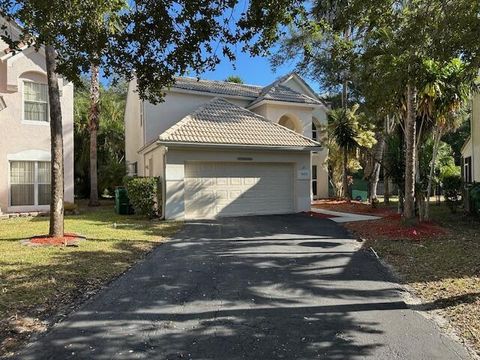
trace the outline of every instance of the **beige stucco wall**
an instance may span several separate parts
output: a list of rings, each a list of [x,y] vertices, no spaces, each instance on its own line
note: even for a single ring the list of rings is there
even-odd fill
[[[144,102],[145,130],[145,143],[148,143],[156,138],[166,130],[189,114],[216,97],[216,95],[206,95],[195,93],[185,93],[173,91],[166,94],[164,102],[157,104],[152,104],[148,102]],[[249,101],[240,99],[225,97],[227,101],[243,107],[247,105]]]
[[[137,162],[137,166],[138,168],[141,158],[137,151],[144,145],[144,123],[142,115],[142,107],[143,105],[139,98],[137,91],[137,83],[135,79],[130,81],[128,86],[125,111],[124,119],[125,127],[125,155],[127,167],[127,171],[130,170],[128,165]]]
[[[476,94],[473,99],[472,110],[471,136],[471,146],[472,164],[473,168],[472,175],[473,179],[472,180],[477,182],[480,181],[480,95]]]
[[[310,152],[278,151],[261,151],[221,149],[221,151],[217,150],[179,149],[169,148],[166,155],[166,172],[165,176],[166,198],[166,210],[165,215],[167,219],[183,219],[185,215],[184,186],[185,168],[185,161],[239,162],[238,157],[247,157],[253,159],[247,163],[257,162],[272,163],[292,163],[294,166],[294,174],[297,174],[298,170],[303,169],[308,169],[310,166]],[[295,188],[294,191],[295,212],[309,211],[311,202],[310,191],[311,184],[309,179],[299,179],[295,176],[294,183]]]
[[[48,122],[43,123],[23,122],[23,81],[28,80],[47,83],[44,57],[43,53],[29,49],[24,52],[0,62],[0,94],[6,102],[7,108],[0,112],[1,131],[0,136],[0,211],[22,211],[45,210],[49,207],[42,207],[8,208],[9,198],[9,164],[8,157],[25,155],[27,161],[29,156],[34,157],[38,154],[50,155],[50,128]],[[65,181],[65,201],[74,202],[74,182],[73,163],[74,159],[73,122],[73,84],[60,82],[61,100],[63,122]]]

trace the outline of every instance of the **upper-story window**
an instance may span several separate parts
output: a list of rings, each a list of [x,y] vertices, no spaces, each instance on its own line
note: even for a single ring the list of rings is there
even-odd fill
[[[24,81],[24,120],[33,121],[48,122],[48,90],[46,84],[32,82],[30,81]]]
[[[319,140],[318,139],[318,133],[317,126],[312,121],[312,139],[315,141]]]

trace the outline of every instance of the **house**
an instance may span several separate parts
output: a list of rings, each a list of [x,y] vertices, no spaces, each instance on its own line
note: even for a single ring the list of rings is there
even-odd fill
[[[328,175],[324,165],[327,153],[319,142],[321,125],[326,125],[327,107],[312,89],[298,75],[291,73],[265,87],[182,77],[177,78],[175,84],[166,93],[164,102],[155,105],[138,98],[135,79],[129,84],[125,118],[126,144],[126,160],[130,175],[147,176],[159,176],[163,181],[163,216],[168,219],[199,218],[210,218],[220,216],[231,216],[291,213],[309,210],[312,198],[328,197]]]
[[[1,127],[0,144],[0,213],[48,211],[50,200],[50,156],[51,152],[47,80],[44,49],[37,51],[31,47],[26,47],[16,52],[9,51],[6,43],[0,40],[0,123]],[[65,201],[73,202],[73,85],[60,80],[61,102],[62,107],[65,166]],[[19,36],[21,29],[15,25],[0,18],[0,26],[5,25],[12,36]]]
[[[479,182],[480,180],[480,94],[474,94],[472,101],[472,107],[471,126],[470,135],[461,150],[462,156],[462,174],[463,178],[466,183]]]

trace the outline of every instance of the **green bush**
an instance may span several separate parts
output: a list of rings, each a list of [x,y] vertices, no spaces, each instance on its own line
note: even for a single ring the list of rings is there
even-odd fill
[[[469,196],[470,194],[471,212],[473,213],[480,214],[480,184],[474,184],[470,187]]]
[[[158,196],[159,180],[157,177],[131,177],[129,178],[125,178],[125,184],[130,202],[134,209],[136,214],[147,216],[152,218],[158,215],[158,210],[157,201],[161,198]]]
[[[442,181],[444,193],[447,205],[453,213],[455,213],[460,202],[462,190],[462,176],[455,174],[450,174],[443,176]]]

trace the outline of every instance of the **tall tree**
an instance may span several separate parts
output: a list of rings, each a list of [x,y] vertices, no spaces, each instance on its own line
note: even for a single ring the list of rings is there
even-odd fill
[[[122,30],[107,38],[108,49],[103,53],[105,42],[98,41],[98,20],[112,4],[123,3],[107,0],[85,0],[78,2],[58,0],[0,0],[0,14],[23,25],[23,33],[20,39],[11,39],[8,34],[1,36],[14,48],[26,43],[41,49],[43,45],[47,51],[47,67],[49,74],[48,89],[52,108],[50,125],[52,137],[52,195],[50,236],[63,236],[63,152],[58,148],[63,146],[61,135],[61,112],[57,77],[53,73],[57,72],[69,80],[79,82],[82,73],[88,71],[95,56],[104,55],[109,69],[130,80],[135,74],[138,80],[138,90],[141,97],[156,102],[162,99],[165,87],[173,84],[175,74],[182,74],[191,69],[199,73],[208,69],[212,69],[219,63],[218,46],[230,59],[234,58],[233,46],[237,40],[246,44],[255,37],[255,42],[247,47],[254,55],[263,52],[278,36],[278,27],[288,25],[300,10],[303,2],[282,0],[274,3],[266,3],[262,1],[252,1],[238,19],[231,24],[237,1],[226,1],[193,2],[189,0],[157,2],[135,1],[130,9],[121,13]]]

